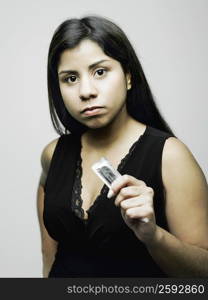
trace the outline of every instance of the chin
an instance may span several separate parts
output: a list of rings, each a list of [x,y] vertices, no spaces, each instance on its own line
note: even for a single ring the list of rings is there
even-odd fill
[[[107,118],[107,120],[103,118],[92,118],[86,121],[87,122],[82,122],[82,124],[86,126],[90,129],[96,129],[103,128],[107,126],[111,123],[111,120],[108,120]]]
[[[107,124],[103,124],[99,123],[100,124],[84,124],[90,129],[98,129],[103,128],[107,126]]]

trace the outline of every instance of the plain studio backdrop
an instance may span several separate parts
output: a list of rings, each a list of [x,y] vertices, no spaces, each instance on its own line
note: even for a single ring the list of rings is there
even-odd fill
[[[88,14],[97,14],[111,19],[125,31],[135,49],[140,60],[156,101],[160,110],[178,138],[182,140],[190,149],[208,179],[207,152],[208,147],[207,136],[208,62],[207,58],[208,48],[208,0],[135,0],[123,1],[119,0],[99,1],[94,0],[58,1],[50,0],[22,1],[1,0],[0,5],[1,26],[0,31],[1,44],[0,48],[1,104],[1,160],[0,164],[1,170],[0,234],[1,238],[0,247],[0,277],[42,277],[42,264],[39,227],[36,210],[36,196],[39,178],[41,170],[40,157],[43,147],[58,136],[52,126],[50,119],[47,95],[47,57],[49,44],[56,27],[66,19],[74,17],[81,17]]]

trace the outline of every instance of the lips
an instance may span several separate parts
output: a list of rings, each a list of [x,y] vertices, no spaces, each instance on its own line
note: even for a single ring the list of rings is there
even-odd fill
[[[88,107],[81,111],[81,113],[83,113],[87,111],[91,111],[98,108],[102,108],[102,106],[91,106],[93,107]]]

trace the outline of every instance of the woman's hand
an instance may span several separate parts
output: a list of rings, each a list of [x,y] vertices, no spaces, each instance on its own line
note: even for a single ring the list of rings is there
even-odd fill
[[[158,237],[157,232],[157,226],[155,221],[155,217],[153,205],[153,200],[154,192],[151,187],[146,186],[145,182],[139,180],[132,176],[126,174],[119,177],[112,183],[111,188],[112,192],[110,196],[116,195],[115,201],[115,205],[120,207],[122,216],[125,222],[134,232],[138,239],[145,243],[146,245],[150,244],[155,241]]]

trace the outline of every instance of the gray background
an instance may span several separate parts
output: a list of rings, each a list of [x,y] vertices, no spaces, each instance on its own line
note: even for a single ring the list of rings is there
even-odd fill
[[[208,67],[207,55],[208,51],[208,0],[132,0],[124,1],[118,0],[102,1],[92,0],[82,1],[58,0],[14,1],[8,0],[0,2],[0,18],[1,22],[0,31],[1,45],[0,49],[1,103],[1,147],[0,164],[1,168],[0,207],[0,277],[41,277],[41,257],[39,227],[36,212],[36,191],[41,170],[40,155],[44,146],[57,136],[51,125],[49,114],[47,95],[46,76],[47,54],[50,40],[55,29],[61,22],[68,18],[81,16],[92,13],[99,14],[110,18],[123,28],[135,48],[159,107],[165,118],[176,134],[190,149],[207,177],[208,173],[207,158],[207,105],[208,93],[207,89]]]

